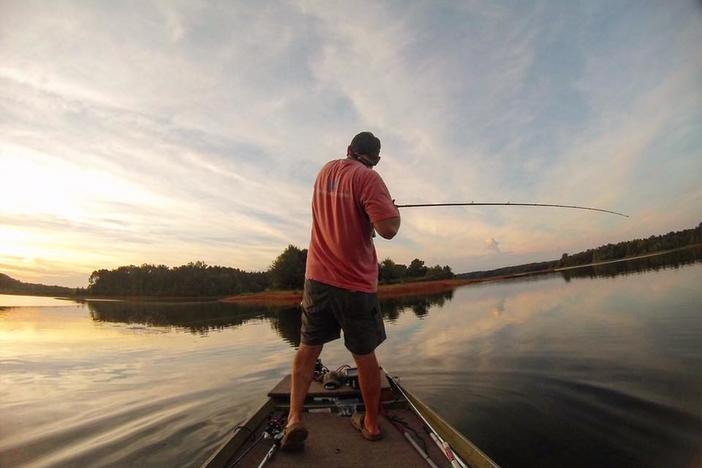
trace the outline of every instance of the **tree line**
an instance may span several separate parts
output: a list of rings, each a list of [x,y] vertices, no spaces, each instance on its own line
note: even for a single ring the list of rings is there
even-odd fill
[[[531,263],[485,271],[479,271],[457,275],[464,279],[476,279],[500,276],[507,276],[524,274],[553,269],[585,265],[633,257],[685,247],[691,245],[702,243],[702,222],[697,227],[679,231],[674,231],[661,235],[653,235],[646,238],[629,240],[613,244],[608,244],[571,255],[564,253],[559,260]]]
[[[679,231],[674,231],[661,235],[652,235],[647,238],[637,239],[612,244],[608,244],[571,255],[564,253],[558,263],[558,267],[566,267],[615,260],[669,250],[695,244],[702,243],[702,222],[695,228]]]
[[[268,270],[251,272],[229,267],[208,265],[201,261],[193,262],[180,266],[171,268],[165,265],[153,265],[149,264],[122,266],[111,270],[103,269],[95,271],[90,275],[88,287],[85,291],[86,295],[97,296],[143,296],[166,297],[214,297],[259,292],[269,289],[292,289],[301,288],[303,284],[307,251],[290,245],[275,260]]]
[[[90,275],[88,287],[77,289],[20,282],[4,274],[0,274],[0,293],[66,296],[139,296],[168,297],[215,297],[263,291],[269,289],[299,289],[303,287],[307,250],[289,245],[273,262],[268,270],[250,272],[230,267],[208,265],[200,261],[176,267],[148,264],[122,266],[111,270],[105,269],[96,270]],[[520,274],[632,257],[702,243],[702,222],[696,228],[612,244],[608,244],[571,255],[566,253],[558,260],[539,262],[490,270],[462,274],[457,277],[469,279]],[[415,258],[407,265],[397,263],[387,257],[379,265],[379,283],[390,283],[444,279],[456,276],[448,265],[426,266],[423,260]]]
[[[111,270],[105,269],[96,270],[90,275],[88,288],[82,291],[87,296],[142,296],[165,297],[215,297],[258,292],[271,289],[299,289],[303,288],[307,255],[307,251],[290,244],[273,262],[268,270],[260,272],[249,272],[236,268],[208,265],[200,261],[172,268],[165,265],[144,264],[140,266],[133,265],[123,266]],[[414,259],[409,266],[397,264],[388,258],[379,265],[381,282],[393,282],[410,280],[447,278],[454,276],[449,266],[426,267],[423,260]]]
[[[235,268],[208,265],[200,261],[172,268],[165,265],[154,265],[150,264],[121,266],[113,270],[101,269],[90,274],[88,286],[84,293],[90,296],[143,296],[166,297],[214,297],[245,292],[255,292],[265,290],[270,284],[269,275],[265,272],[248,272]]]
[[[425,281],[454,278],[454,274],[448,265],[443,266],[437,265],[428,268],[423,260],[416,258],[411,261],[409,265],[399,264],[395,263],[392,259],[387,258],[379,264],[379,282],[384,284],[408,281]]]
[[[643,257],[624,262],[613,262],[597,264],[590,266],[578,268],[568,268],[558,271],[567,282],[574,278],[583,278],[614,277],[622,275],[626,275],[635,274],[651,270],[656,271],[668,269],[676,269],[682,266],[697,262],[702,261],[702,246],[694,248],[685,248],[677,249],[664,255],[656,255]]]

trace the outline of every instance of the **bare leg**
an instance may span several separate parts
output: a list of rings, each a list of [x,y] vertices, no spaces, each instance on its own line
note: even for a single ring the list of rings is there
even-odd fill
[[[302,414],[304,403],[313,375],[314,368],[317,359],[322,350],[323,345],[310,346],[301,343],[295,356],[293,364],[290,403],[290,409],[287,424],[289,426],[295,423],[301,422]]]
[[[379,367],[375,352],[362,355],[353,355],[355,361],[359,372],[359,382],[364,403],[366,410],[364,417],[364,425],[367,432],[371,434],[377,434],[381,432],[378,423],[378,417],[380,401],[380,394],[381,388]]]

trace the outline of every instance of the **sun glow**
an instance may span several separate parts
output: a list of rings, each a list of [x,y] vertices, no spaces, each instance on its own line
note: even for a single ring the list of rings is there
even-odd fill
[[[0,145],[0,199],[5,201],[0,208],[0,218],[3,226],[0,230],[0,262],[6,272],[20,275],[18,279],[30,281],[62,265],[76,267],[87,273],[106,260],[106,254],[95,246],[107,244],[108,238],[91,245],[90,235],[95,241],[105,233],[117,230],[127,232],[132,229],[131,215],[128,209],[107,213],[104,207],[108,205],[151,207],[163,210],[172,209],[173,202],[103,170],[83,167],[69,159],[61,159],[24,147],[13,145]]]
[[[68,159],[61,159],[23,147],[12,145],[0,145],[0,198],[13,201],[2,206],[2,214],[13,213],[27,215],[45,214],[66,219],[77,220],[90,215],[90,206],[96,202],[138,203],[142,205],[164,205],[168,201],[134,184],[110,174],[105,170],[83,167],[78,163]]]

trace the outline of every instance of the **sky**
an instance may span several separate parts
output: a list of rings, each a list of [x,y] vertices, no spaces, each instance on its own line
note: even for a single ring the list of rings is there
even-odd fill
[[[383,142],[378,170],[397,203],[481,201],[558,203],[592,206],[628,213],[629,219],[601,213],[549,208],[488,207],[403,209],[401,233],[391,241],[376,238],[377,256],[405,264],[416,258],[464,272],[556,258],[603,244],[693,227],[702,222],[702,4],[699,0],[485,1],[310,2],[64,1],[0,0],[0,272],[24,281],[84,287],[92,270],[149,262],[175,266],[198,260],[250,270],[265,270],[289,243],[305,249],[309,241],[311,188],[318,169],[327,161],[344,157],[351,137],[364,129],[374,132]]]

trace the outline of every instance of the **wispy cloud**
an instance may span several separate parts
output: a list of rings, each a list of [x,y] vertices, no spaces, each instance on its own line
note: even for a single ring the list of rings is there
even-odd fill
[[[334,5],[307,1],[225,5],[198,2],[122,4],[3,2],[0,11],[0,196],[9,202],[0,205],[0,256],[6,264],[31,265],[34,260],[57,265],[55,273],[72,284],[95,268],[146,262],[175,264],[197,259],[255,269],[265,268],[288,243],[308,244],[311,185],[317,170],[326,160],[343,156],[350,137],[363,128],[376,132],[383,140],[383,160],[379,168],[398,202],[477,200],[563,202],[622,209],[634,216],[629,220],[551,210],[466,208],[404,211],[402,233],[394,242],[378,241],[379,254],[405,262],[416,257],[451,265],[458,271],[549,258],[596,244],[696,225],[702,195],[695,177],[702,169],[702,109],[701,8],[693,2],[678,0],[644,6],[631,2],[591,2],[576,7],[547,1],[516,5],[477,1],[465,4],[361,3]],[[39,267],[18,276],[36,281],[51,272]]]

